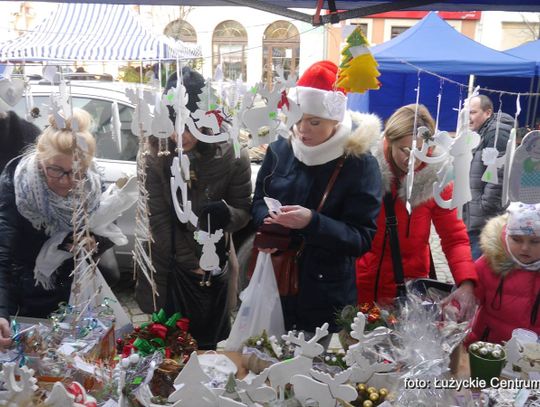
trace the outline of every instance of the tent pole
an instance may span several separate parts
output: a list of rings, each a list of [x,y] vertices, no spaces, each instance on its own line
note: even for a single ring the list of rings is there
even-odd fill
[[[475,75],[471,75],[469,76],[468,91],[468,97],[470,97],[473,92],[475,85]]]
[[[534,105],[532,121],[532,126],[535,127],[536,127],[536,123],[537,117],[536,118],[537,113],[538,103],[538,98],[539,98],[538,94],[540,91],[540,79],[538,82],[537,80],[536,92]]]

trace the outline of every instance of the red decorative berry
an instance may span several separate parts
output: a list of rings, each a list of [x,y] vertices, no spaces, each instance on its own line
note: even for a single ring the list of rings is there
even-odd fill
[[[367,319],[369,323],[372,323],[378,320],[379,319],[379,315],[373,314],[369,313],[371,314],[369,314]]]

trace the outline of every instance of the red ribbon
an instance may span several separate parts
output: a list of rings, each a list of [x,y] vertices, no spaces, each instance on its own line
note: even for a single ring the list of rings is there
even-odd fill
[[[277,106],[280,110],[283,106],[286,106],[288,110],[289,108],[289,101],[285,90],[283,90],[281,94],[281,99]]]
[[[224,118],[221,114],[220,110],[211,110],[204,113],[207,115],[213,114],[215,116],[219,127],[221,127]]]
[[[176,325],[178,329],[185,332],[189,331],[189,322],[190,322],[188,318],[181,318],[177,321]]]
[[[165,339],[167,334],[168,328],[164,325],[158,323],[154,323],[149,326],[149,332],[153,335],[158,337],[162,339]]]

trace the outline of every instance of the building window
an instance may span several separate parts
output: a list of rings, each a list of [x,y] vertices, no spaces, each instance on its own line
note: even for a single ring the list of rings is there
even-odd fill
[[[240,23],[230,20],[220,23],[214,30],[212,42],[212,60],[214,73],[219,63],[221,66],[225,79],[235,80],[241,77],[246,80],[247,67],[246,54],[245,50],[247,45],[247,33],[244,27]]]
[[[401,34],[411,27],[405,26],[392,26],[391,29],[391,39]]]
[[[350,26],[351,25],[361,28],[360,29],[366,38],[368,38],[368,24],[366,23],[359,23],[351,22]]]
[[[286,79],[292,74],[297,74],[300,54],[300,38],[298,29],[292,24],[286,21],[279,20],[269,25],[264,33],[263,42],[263,81],[270,89],[276,74],[275,67],[282,66]]]
[[[169,37],[172,37],[173,39],[182,41],[188,43],[197,43],[197,35],[195,30],[191,24],[181,19],[178,19],[171,22],[165,27],[164,34]]]

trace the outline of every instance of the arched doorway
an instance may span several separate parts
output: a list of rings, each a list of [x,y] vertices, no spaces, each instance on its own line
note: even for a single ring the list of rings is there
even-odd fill
[[[265,31],[263,41],[263,81],[267,86],[271,87],[276,74],[275,68],[282,65],[286,79],[292,73],[297,73],[299,63],[300,51],[300,39],[298,29],[292,24],[286,21],[280,20],[269,25]]]
[[[165,27],[164,32],[165,35],[173,38],[176,40],[180,40],[187,43],[197,43],[197,35],[195,30],[191,24],[186,21],[181,19],[178,19],[171,22]]]
[[[224,79],[235,80],[242,76],[243,80],[246,81],[247,67],[246,54],[245,49],[247,45],[247,33],[244,27],[239,23],[232,20],[228,20],[217,25],[214,31],[212,41],[212,60],[213,72],[215,72],[218,64],[221,64],[224,76]]]

